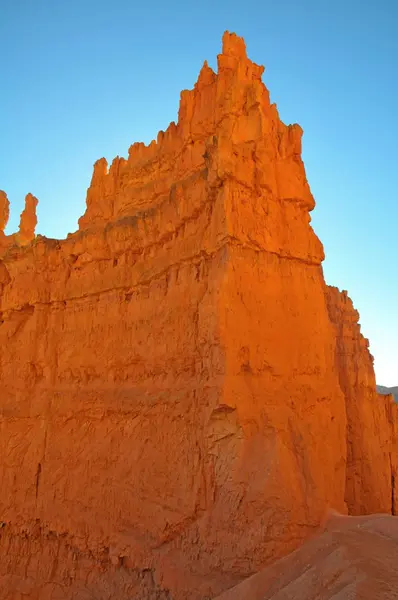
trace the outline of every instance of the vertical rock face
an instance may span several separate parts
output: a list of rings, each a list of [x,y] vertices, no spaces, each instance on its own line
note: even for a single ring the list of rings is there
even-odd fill
[[[25,199],[25,207],[20,216],[19,233],[8,236],[4,235],[4,230],[7,225],[9,217],[9,202],[6,193],[0,190],[0,261],[2,256],[6,251],[14,246],[26,246],[35,238],[35,229],[37,224],[36,209],[38,202],[37,198],[29,193]],[[0,266],[0,271],[3,269]]]
[[[341,325],[347,314],[325,284],[322,271],[323,248],[309,224],[314,204],[301,158],[301,128],[283,125],[260,78],[264,69],[248,60],[243,39],[226,32],[216,74],[205,63],[193,90],[182,93],[178,120],[148,146],[133,144],[126,159],[116,158],[109,168],[104,158],[96,163],[79,231],[60,242],[42,238],[22,249],[15,246],[33,238],[35,199],[29,200],[19,232],[1,261],[0,334],[0,474],[2,485],[0,500],[0,584],[12,599],[28,593],[31,598],[64,597],[206,598],[217,593],[298,546],[319,525],[328,510],[385,510],[389,487],[384,478],[381,493],[363,491],[376,483],[360,466],[360,485],[348,486],[361,445],[350,448],[356,385],[345,372],[350,366],[340,359],[339,347],[350,348]],[[380,460],[385,468],[387,440]]]
[[[346,400],[347,426],[347,458],[345,499],[350,513],[355,515],[379,512],[397,514],[397,484],[396,473],[397,441],[396,428],[398,421],[398,408],[391,396],[383,396],[377,393],[372,358],[368,349],[368,341],[362,336],[358,322],[359,316],[346,292],[339,292],[338,288],[328,287],[327,294],[329,313],[336,330],[336,368]]]
[[[9,202],[6,193],[0,189],[0,254],[7,245],[7,237],[4,233],[4,229],[6,228],[9,218]]]
[[[28,194],[25,199],[25,207],[21,214],[19,227],[18,240],[21,245],[27,245],[34,239],[37,222],[36,209],[38,201],[32,194]]]
[[[0,232],[4,232],[4,230],[7,225],[9,217],[9,202],[6,194],[4,191],[0,190]]]

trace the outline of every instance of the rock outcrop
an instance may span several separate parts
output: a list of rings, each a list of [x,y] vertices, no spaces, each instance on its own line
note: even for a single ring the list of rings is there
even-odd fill
[[[20,221],[18,236],[18,241],[20,245],[26,245],[30,243],[34,239],[35,235],[35,230],[37,223],[36,209],[38,202],[37,198],[32,195],[33,194],[28,194],[25,199],[25,207],[21,214]]]
[[[3,233],[6,226],[7,226],[9,218],[9,202],[6,194],[4,191],[0,190],[0,232]]]
[[[35,239],[35,230],[37,223],[36,209],[38,204],[38,199],[29,193],[25,199],[25,207],[21,214],[19,229],[18,233],[8,236],[4,234],[4,230],[7,225],[9,218],[9,202],[6,193],[0,189],[0,260],[5,252],[10,248],[24,246],[29,244]]]
[[[7,237],[4,232],[5,229],[8,223],[9,217],[9,202],[6,193],[0,189],[0,255],[3,250],[8,245],[7,241]]]
[[[330,316],[336,328],[336,369],[339,374],[340,384],[346,398],[347,432],[346,500],[350,514],[357,515],[378,512],[397,514],[398,503],[397,452],[397,440],[398,408],[392,396],[384,396],[377,393],[372,357],[369,352],[367,339],[362,336],[358,322],[359,316],[346,292],[340,292],[337,288],[329,287],[327,296]]]
[[[33,245],[36,199],[29,198],[20,229],[0,261],[0,374],[2,385],[0,404],[0,522],[0,588],[13,600],[23,593],[32,598],[131,598],[210,598],[299,546],[322,522],[329,508],[350,513],[391,510],[395,487],[386,460],[395,465],[394,414],[375,392],[369,355],[343,299],[325,285],[322,269],[323,247],[311,228],[309,212],[315,207],[301,157],[301,127],[283,125],[261,79],[263,69],[247,58],[243,39],[226,32],[216,74],[205,63],[193,90],[182,93],[178,120],[148,146],[133,144],[126,159],[116,158],[109,169],[104,158],[96,163],[79,231],[60,241],[37,237]],[[372,437],[368,444],[353,423],[361,417]],[[366,466],[374,457],[382,470],[381,484]]]

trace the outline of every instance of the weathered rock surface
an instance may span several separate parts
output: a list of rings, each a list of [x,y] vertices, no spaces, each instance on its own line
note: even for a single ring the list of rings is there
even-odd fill
[[[385,396],[377,393],[373,363],[373,359],[368,350],[368,340],[361,335],[358,322],[359,316],[346,292],[340,292],[337,288],[329,287],[327,296],[330,316],[336,328],[336,369],[339,374],[340,386],[344,393],[346,401],[347,429],[347,455],[345,500],[350,514],[356,515],[377,512],[397,514],[398,505],[397,472],[398,408],[392,396]]]
[[[0,253],[0,376],[2,384],[0,403],[0,521],[0,589],[6,599],[29,598],[205,598],[214,596],[299,546],[319,526],[329,508],[344,512],[391,510],[395,469],[394,416],[372,391],[368,352],[355,329],[356,343],[351,342],[342,323],[355,328],[342,300],[325,285],[322,270],[323,248],[310,226],[309,212],[315,207],[301,158],[301,128],[283,125],[260,78],[264,69],[248,60],[243,40],[226,32],[216,74],[205,63],[193,90],[182,92],[179,119],[147,147],[134,143],[127,159],[116,158],[109,169],[104,158],[96,163],[79,231],[60,241],[37,237],[33,245],[36,201],[29,199],[20,231]],[[368,445],[353,424],[357,412],[373,436]],[[362,448],[366,462],[375,459],[382,470],[380,481],[361,460]],[[367,383],[359,385],[356,368]],[[339,354],[347,351],[347,363]]]
[[[0,189],[0,254],[7,246],[7,237],[4,233],[4,229],[5,229],[8,223],[9,217],[9,202],[6,193]]]
[[[32,195],[33,194],[28,194],[25,199],[25,207],[21,214],[20,221],[18,236],[18,241],[20,245],[27,245],[34,239],[35,235],[35,230],[37,223],[36,209],[38,202],[37,198]]]
[[[25,207],[21,214],[19,229],[18,233],[7,236],[4,234],[4,230],[7,225],[9,218],[9,202],[6,193],[0,189],[0,259],[9,248],[27,245],[35,239],[35,230],[37,223],[36,209],[38,204],[38,199],[29,193],[25,199]],[[0,277],[0,286],[1,284],[1,275]]]
[[[6,194],[4,191],[0,190],[0,232],[4,232],[4,230],[7,225],[9,218],[9,202]]]

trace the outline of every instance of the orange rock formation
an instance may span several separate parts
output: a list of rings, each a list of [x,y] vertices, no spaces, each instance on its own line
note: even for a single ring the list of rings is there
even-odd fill
[[[349,510],[349,514],[356,515],[378,512],[397,514],[398,504],[397,484],[398,430],[398,407],[392,396],[381,395],[376,392],[376,384],[373,366],[373,359],[368,350],[368,340],[361,335],[358,323],[359,316],[346,292],[339,292],[338,288],[328,287],[327,296],[330,317],[336,328],[336,370],[339,375],[340,386],[344,393],[347,419],[347,454],[345,499]]]
[[[4,235],[4,230],[8,222],[9,216],[9,202],[6,193],[0,189],[0,257],[10,248],[16,246],[24,246],[29,244],[35,237],[35,230],[37,223],[36,209],[38,202],[37,198],[29,193],[25,199],[25,207],[21,214],[20,219],[19,232],[10,236]]]
[[[0,189],[0,253],[7,245],[7,237],[4,233],[4,229],[6,228],[9,218],[9,202],[6,193]]]
[[[0,374],[2,385],[0,404],[0,468],[2,488],[0,499],[0,588],[5,598],[119,598],[210,598],[297,547],[318,527],[330,507],[341,512],[390,511],[395,506],[396,422],[393,404],[376,396],[372,362],[355,320],[357,316],[347,298],[325,285],[322,269],[323,247],[311,228],[309,212],[315,207],[301,157],[301,127],[283,125],[261,79],[263,68],[248,60],[243,40],[226,32],[216,74],[205,63],[193,90],[182,93],[178,120],[148,146],[133,144],[128,159],[116,158],[109,169],[104,158],[95,164],[84,216],[79,220],[79,231],[59,242],[34,235],[36,200],[30,197],[19,232],[0,253]]]
[[[6,194],[4,191],[0,190],[0,232],[4,232],[4,230],[7,225],[9,218],[9,202]]]
[[[32,194],[28,194],[25,199],[25,207],[21,214],[20,221],[19,231],[18,236],[18,241],[20,245],[27,245],[34,239],[35,235],[35,230],[37,223],[36,209],[38,201]]]

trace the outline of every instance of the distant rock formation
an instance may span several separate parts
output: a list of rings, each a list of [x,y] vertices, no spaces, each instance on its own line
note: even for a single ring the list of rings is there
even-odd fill
[[[21,214],[20,221],[19,231],[18,236],[18,242],[22,245],[27,245],[34,239],[35,235],[35,229],[37,224],[36,207],[37,209],[38,200],[32,194],[28,194],[25,199],[25,207]]]
[[[6,193],[0,189],[0,258],[5,251],[14,246],[25,246],[31,243],[35,237],[35,230],[37,223],[36,209],[38,204],[38,199],[29,193],[25,199],[25,207],[21,214],[20,219],[19,232],[8,236],[4,235],[4,230],[7,225],[9,218],[9,202]]]
[[[0,588],[9,600],[27,597],[89,598],[200,599],[213,597],[298,547],[317,530],[331,507],[342,513],[397,512],[397,408],[391,397],[377,396],[371,355],[358,327],[358,316],[346,294],[325,285],[322,268],[324,249],[310,226],[310,212],[315,206],[301,157],[301,127],[283,125],[261,79],[263,68],[248,60],[243,39],[226,32],[216,74],[205,62],[193,90],[182,92],[178,118],[148,146],[134,143],[127,159],[117,157],[109,168],[104,158],[96,163],[79,231],[59,241],[34,236],[36,199],[28,197],[19,233],[8,237],[0,250],[0,471],[2,478],[0,501]],[[8,203],[2,195],[3,216]]]
[[[6,194],[4,191],[0,190],[0,232],[4,232],[4,230],[7,225],[9,218],[9,202]]]
[[[389,387],[378,385],[376,387],[379,394],[384,395],[388,395],[392,394],[394,397],[396,402],[398,402],[398,386],[393,387]]]
[[[362,336],[358,322],[359,316],[346,292],[333,287],[328,287],[327,301],[331,320],[336,329],[336,369],[339,375],[340,386],[344,393],[347,423],[347,451],[345,500],[350,514],[355,515],[379,512],[397,514],[398,508],[397,482],[395,478],[397,454],[397,408],[394,404],[392,396],[383,397],[377,393],[372,357],[369,351],[369,341]]]

